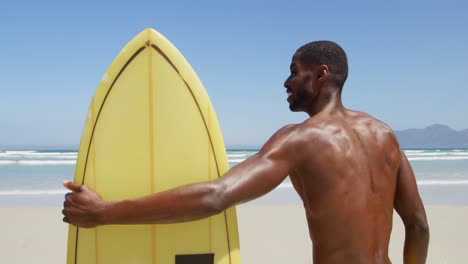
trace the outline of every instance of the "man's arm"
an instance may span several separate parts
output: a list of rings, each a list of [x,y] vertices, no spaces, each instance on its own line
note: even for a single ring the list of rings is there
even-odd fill
[[[105,224],[132,224],[171,223],[198,220],[221,212],[233,205],[254,199],[271,191],[285,179],[294,165],[294,153],[292,144],[291,135],[294,131],[294,126],[288,126],[279,130],[262,148],[258,153],[229,170],[224,176],[215,181],[188,185],[136,199],[113,202],[105,202],[94,192],[85,186],[66,182],[64,186],[73,191],[73,195],[67,195],[64,211],[64,221],[82,227],[92,227]]]
[[[397,178],[397,186],[395,196],[394,207],[404,223],[405,229],[404,260],[404,264],[413,263],[425,263],[427,255],[429,240],[429,230],[424,207],[418,192],[416,180],[410,164],[406,156],[403,151],[400,151],[400,166]]]

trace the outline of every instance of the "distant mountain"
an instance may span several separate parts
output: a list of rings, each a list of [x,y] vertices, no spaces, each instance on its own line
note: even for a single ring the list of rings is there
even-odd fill
[[[399,131],[395,131],[395,134],[399,141],[401,147],[406,148],[468,148],[468,129],[460,131],[454,130],[447,125],[435,124],[422,129],[410,129]]]

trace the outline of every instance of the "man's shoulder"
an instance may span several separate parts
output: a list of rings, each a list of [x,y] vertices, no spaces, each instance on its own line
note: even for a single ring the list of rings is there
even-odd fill
[[[277,139],[283,142],[283,148],[291,150],[295,152],[299,149],[305,148],[304,146],[312,144],[321,142],[328,137],[324,135],[325,128],[327,124],[317,121],[312,118],[308,118],[304,122],[295,124],[290,124],[283,127],[277,131],[273,138],[277,137]]]
[[[289,124],[282,127],[272,135],[268,141],[264,144],[261,150],[269,150],[274,149],[278,151],[285,152],[289,152],[288,150],[293,149],[300,145],[300,140],[304,138],[302,133],[303,129],[303,124]]]
[[[299,133],[299,132],[301,128],[301,124],[289,124],[282,127],[275,133],[273,135],[270,139],[270,141],[289,141],[294,138],[297,133]]]
[[[367,132],[366,134],[370,132],[375,137],[386,140],[386,142],[390,142],[398,147],[398,142],[396,137],[391,127],[383,121],[367,113],[354,111],[355,117],[354,125],[357,130],[361,129],[362,130],[366,130]]]
[[[319,137],[322,126],[319,122],[315,122],[310,118],[301,123],[293,124],[289,124],[284,126],[277,131],[277,133],[280,137],[284,137],[288,139],[292,143],[305,138],[309,138],[315,134]]]
[[[387,124],[383,121],[375,117],[370,114],[365,112],[355,111],[349,111],[348,114],[351,118],[356,120],[356,123],[363,123],[373,127],[377,129],[380,129],[391,132],[392,130],[388,124]]]
[[[389,125],[368,113],[352,110],[346,110],[342,115],[332,116],[329,115],[325,116],[314,116],[306,120],[304,123],[298,124],[297,130],[300,130],[302,135],[306,135],[310,139],[321,139],[327,142],[330,140],[330,135],[339,134],[343,131],[359,131],[373,134],[377,134],[380,136],[386,135],[391,137],[395,137],[393,131]]]

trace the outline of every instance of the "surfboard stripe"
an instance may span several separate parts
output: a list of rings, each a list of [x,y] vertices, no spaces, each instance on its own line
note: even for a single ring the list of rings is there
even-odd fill
[[[99,262],[99,243],[98,232],[98,228],[95,228],[94,232],[95,236],[95,252],[96,250],[95,255],[95,263],[98,264]]]
[[[74,259],[74,263],[76,264],[77,263],[78,253],[78,242],[79,230],[78,232],[79,227],[74,227],[76,228],[75,245]]]
[[[210,182],[212,180],[211,169],[211,151],[212,153],[211,145],[208,145],[208,160],[207,158],[208,164],[207,163],[208,173],[208,178]],[[208,222],[209,220],[209,228],[208,232],[209,240],[209,251],[212,252],[213,252],[212,245],[212,217],[209,217]],[[208,125],[211,129],[211,114],[209,110],[207,112],[208,114]],[[208,107],[209,109],[209,105],[207,105],[207,109]]]
[[[224,213],[225,224],[226,228],[227,241],[229,252],[228,250],[229,254],[230,263],[233,263],[231,253],[231,248],[229,234],[229,229],[227,217],[227,213],[226,211],[222,212]]]
[[[98,192],[97,188],[96,165],[96,143],[94,143],[93,146],[91,146],[93,154],[93,161],[92,166],[93,172],[94,190]],[[98,228],[95,228],[94,230],[95,242],[95,264],[99,264],[99,237]]]
[[[155,158],[154,149],[154,140],[155,134],[154,136],[155,126],[154,114],[153,91],[153,77],[152,53],[149,47],[149,43],[147,43],[146,46],[148,50],[149,55],[148,56],[148,63],[149,67],[148,76],[149,80],[148,91],[149,115],[149,135],[150,145],[149,143],[150,155],[150,189],[151,193],[154,193],[155,180],[154,169],[154,156]],[[156,264],[156,229],[155,225],[151,225],[151,240],[152,264]]]
[[[96,192],[98,191],[97,184],[96,165],[96,142],[93,142],[95,143],[91,146],[93,155],[92,154],[93,160],[92,166],[93,174],[93,181],[94,187],[93,187]],[[95,264],[99,264],[99,237],[98,228],[95,228],[94,232],[95,240]],[[93,103],[94,105],[94,101],[93,99]]]

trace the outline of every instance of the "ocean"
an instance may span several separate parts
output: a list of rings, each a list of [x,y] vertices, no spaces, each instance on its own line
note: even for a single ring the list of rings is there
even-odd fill
[[[72,180],[73,178],[77,154],[76,150],[35,150],[15,151],[1,150],[0,155],[0,207],[32,207],[61,206],[66,191],[61,185],[62,180]],[[456,205],[468,205],[468,149],[406,149],[405,152],[410,161],[415,172],[420,193],[425,204]],[[287,203],[300,203],[298,196],[294,191],[290,182],[287,178],[282,184],[269,194],[250,203],[282,204]],[[258,152],[258,149],[242,150],[231,150],[227,150],[229,165],[234,166]]]

